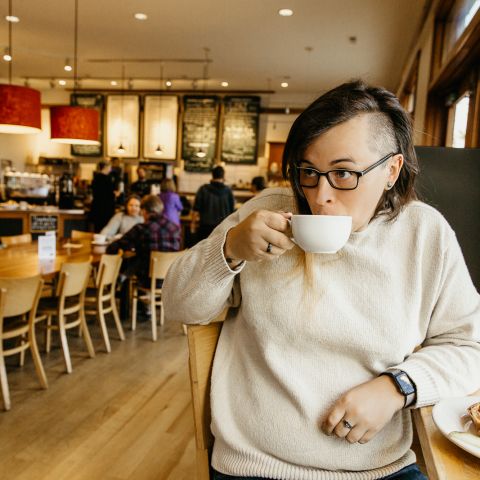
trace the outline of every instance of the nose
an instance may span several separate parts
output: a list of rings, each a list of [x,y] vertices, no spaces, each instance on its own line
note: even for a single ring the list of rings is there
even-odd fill
[[[322,206],[333,203],[335,196],[335,189],[329,184],[327,178],[324,176],[320,176],[319,182],[317,186],[316,191],[315,201],[317,205]]]

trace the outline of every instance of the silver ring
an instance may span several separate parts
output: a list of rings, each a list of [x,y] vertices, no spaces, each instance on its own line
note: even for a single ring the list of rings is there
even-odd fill
[[[354,427],[348,422],[349,421],[344,420],[343,419],[343,423],[344,427],[350,430]]]
[[[272,250],[272,245],[269,241],[266,249],[266,252],[270,254]]]

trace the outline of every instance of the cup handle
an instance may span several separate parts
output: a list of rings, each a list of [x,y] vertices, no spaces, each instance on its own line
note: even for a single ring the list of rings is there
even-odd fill
[[[291,241],[297,245],[298,245],[294,238],[293,237],[292,235],[291,237],[289,237]],[[292,222],[291,219],[286,219],[290,226],[290,230],[292,226]]]

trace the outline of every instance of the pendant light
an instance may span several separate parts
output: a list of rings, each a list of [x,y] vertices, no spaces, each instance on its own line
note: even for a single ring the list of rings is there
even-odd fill
[[[206,85],[208,74],[208,65],[209,57],[208,59],[209,48],[204,48],[205,54],[205,62],[203,70],[203,97],[205,100],[206,92]],[[202,127],[202,141],[199,149],[196,153],[196,157],[202,159],[207,156],[207,151],[204,147],[205,131],[205,118]],[[209,145],[207,142],[207,147]]]
[[[27,87],[12,85],[12,66],[13,62],[12,33],[12,21],[8,21],[9,37],[9,44],[7,53],[10,58],[8,68],[9,84],[0,84],[0,133],[21,134],[26,134],[39,133],[41,130],[41,109],[40,92]],[[9,17],[13,18],[12,9],[12,0],[9,0]]]
[[[56,106],[50,108],[51,140],[59,143],[85,145],[99,145],[99,113],[96,109],[76,106]],[[75,7],[74,20],[74,61],[73,65],[74,81],[74,87],[73,92],[76,93],[78,83],[77,76],[77,69],[78,57],[77,53],[78,35],[78,0],[74,0]]]
[[[124,120],[124,91],[125,71],[125,67],[126,66],[122,65],[122,69],[121,90],[121,112],[120,135],[120,143],[118,147],[117,148],[117,153],[122,154],[126,153],[126,150],[123,144]]]
[[[158,123],[159,127],[158,128],[158,132],[159,137],[160,137],[161,131],[161,121],[162,99],[161,92],[163,88],[163,62],[160,67],[160,91],[159,104]],[[160,142],[160,138],[156,148],[155,153],[156,156],[162,156],[164,152],[163,146],[162,146]]]

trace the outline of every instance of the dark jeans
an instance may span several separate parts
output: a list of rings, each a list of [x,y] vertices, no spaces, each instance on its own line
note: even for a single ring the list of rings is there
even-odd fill
[[[378,480],[429,480],[426,476],[422,474],[416,464],[412,464],[395,473]],[[231,476],[217,472],[218,471],[213,470],[213,480],[276,480],[274,479],[266,479],[258,477],[243,477]]]

